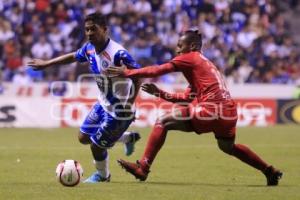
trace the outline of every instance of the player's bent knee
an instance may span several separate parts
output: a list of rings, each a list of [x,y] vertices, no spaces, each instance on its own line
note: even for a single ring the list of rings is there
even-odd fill
[[[171,121],[172,121],[171,118],[172,120],[172,116],[169,112],[168,114],[166,114],[157,118],[156,123],[157,124],[161,124],[165,126]]]
[[[221,139],[216,140],[218,141],[218,145],[219,149],[223,151],[224,153],[229,154],[231,155],[232,153],[234,143],[235,142],[231,140]]]
[[[156,124],[166,125],[165,124],[163,117],[158,117],[155,123]]]
[[[163,118],[158,118],[155,123],[155,125],[157,125],[164,126],[162,127],[166,130],[171,130],[169,125],[168,120],[167,120]]]
[[[80,132],[79,131],[78,138],[79,142],[82,144],[90,144],[91,142],[89,136]]]

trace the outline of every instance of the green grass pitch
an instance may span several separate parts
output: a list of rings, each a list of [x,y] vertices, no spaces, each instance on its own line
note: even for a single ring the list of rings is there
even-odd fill
[[[117,144],[110,152],[110,164],[112,179],[110,183],[102,183],[91,185],[82,183],[72,188],[64,187],[55,180],[55,168],[60,161],[66,159],[74,159],[79,161],[84,169],[84,179],[94,171],[91,155],[88,146],[81,145],[77,140],[77,129],[16,129],[10,128],[0,129],[0,199],[12,200],[16,199],[25,200],[75,200],[79,199],[86,200],[136,200],[153,199],[158,200],[163,199],[177,200],[238,200],[242,199],[253,200],[280,200],[284,199],[291,200],[300,200],[300,126],[291,125],[287,126],[278,126],[263,128],[238,128],[237,142],[247,144],[267,161],[284,171],[284,175],[278,187],[266,187],[265,177],[258,171],[231,157],[224,154],[217,148],[213,134],[197,135],[190,133],[170,132],[164,146],[153,165],[148,180],[144,182],[139,182],[120,168],[116,162],[119,157],[134,161],[140,157],[143,151],[150,129],[140,129],[143,138],[137,145],[135,153],[130,158],[125,158],[122,144]]]

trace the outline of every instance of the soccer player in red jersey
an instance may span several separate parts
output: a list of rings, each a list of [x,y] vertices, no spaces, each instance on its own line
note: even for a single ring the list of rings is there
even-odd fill
[[[170,94],[157,88],[154,84],[144,84],[143,90],[169,101],[176,103],[185,103],[184,107],[177,108],[161,117],[158,118],[150,135],[143,155],[141,159],[135,163],[128,162],[122,159],[118,160],[121,166],[138,179],[142,181],[146,181],[150,167],[160,149],[164,144],[168,130],[178,130],[186,132],[190,132],[194,131],[198,134],[213,132],[217,140],[218,146],[224,153],[231,155],[239,159],[243,162],[259,170],[264,173],[267,179],[267,185],[278,185],[278,181],[282,177],[282,173],[267,163],[245,145],[235,143],[235,139],[237,118],[237,108],[235,103],[232,99],[222,76],[214,64],[204,57],[201,52],[202,42],[201,34],[196,31],[188,30],[179,39],[176,50],[177,56],[167,63],[157,66],[150,66],[139,69],[111,69],[110,72],[121,76],[133,78],[154,77],[173,72],[182,72],[190,85],[184,94]]]

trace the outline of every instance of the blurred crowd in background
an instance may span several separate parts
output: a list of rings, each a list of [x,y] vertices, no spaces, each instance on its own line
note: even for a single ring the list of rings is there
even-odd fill
[[[78,49],[85,42],[84,31],[84,16],[97,11],[107,15],[110,26],[110,37],[125,46],[133,56],[141,65],[160,64],[172,58],[175,54],[175,50],[179,34],[188,29],[199,29],[203,35],[203,54],[215,63],[224,74],[228,83],[277,83],[300,84],[300,56],[299,45],[294,41],[290,31],[289,22],[282,13],[291,12],[297,7],[298,1],[261,0],[127,0],[1,0],[0,8],[0,82],[9,81],[20,84],[29,84],[33,82],[44,81],[64,80],[75,81],[80,74],[89,73],[89,68],[84,64],[75,63],[64,67],[55,66],[43,71],[35,72],[26,66],[27,61],[32,58],[49,59]],[[171,83],[185,82],[181,76],[175,73],[158,78],[152,81],[161,81]]]

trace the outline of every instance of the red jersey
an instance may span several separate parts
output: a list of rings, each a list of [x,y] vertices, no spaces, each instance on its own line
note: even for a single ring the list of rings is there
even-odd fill
[[[127,77],[135,78],[148,77],[154,77],[162,75],[167,73],[174,72],[182,72],[190,85],[190,91],[194,94],[196,99],[200,102],[213,102],[217,103],[226,101],[231,100],[229,92],[225,84],[223,77],[213,63],[206,58],[199,52],[195,52],[191,52],[177,56],[168,63],[157,66],[149,66],[141,69],[131,70],[125,70],[124,74],[126,78]]]
[[[176,57],[169,62],[175,66],[175,70],[182,72],[189,83],[192,91],[195,95],[199,102],[221,102],[231,100],[231,98],[222,75],[220,73],[214,64],[211,62],[199,52],[192,52],[183,54]]]
[[[168,63],[157,66],[149,66],[144,68],[132,70],[125,70],[124,75],[126,77],[136,78],[143,77],[156,77],[168,73],[178,71],[183,73],[190,85],[185,93],[181,93],[169,94],[165,91],[159,90],[159,96],[164,99],[175,103],[182,102],[192,102],[187,106],[180,108],[182,117],[187,117],[191,118],[191,123],[193,130],[199,134],[213,131],[216,138],[235,138],[235,130],[237,119],[237,112],[235,103],[233,102],[227,89],[223,77],[213,64],[199,52],[191,52],[189,53],[183,54],[176,57]],[[215,107],[216,104],[221,106]],[[204,105],[200,103],[205,102]],[[205,104],[207,102],[210,104]]]

